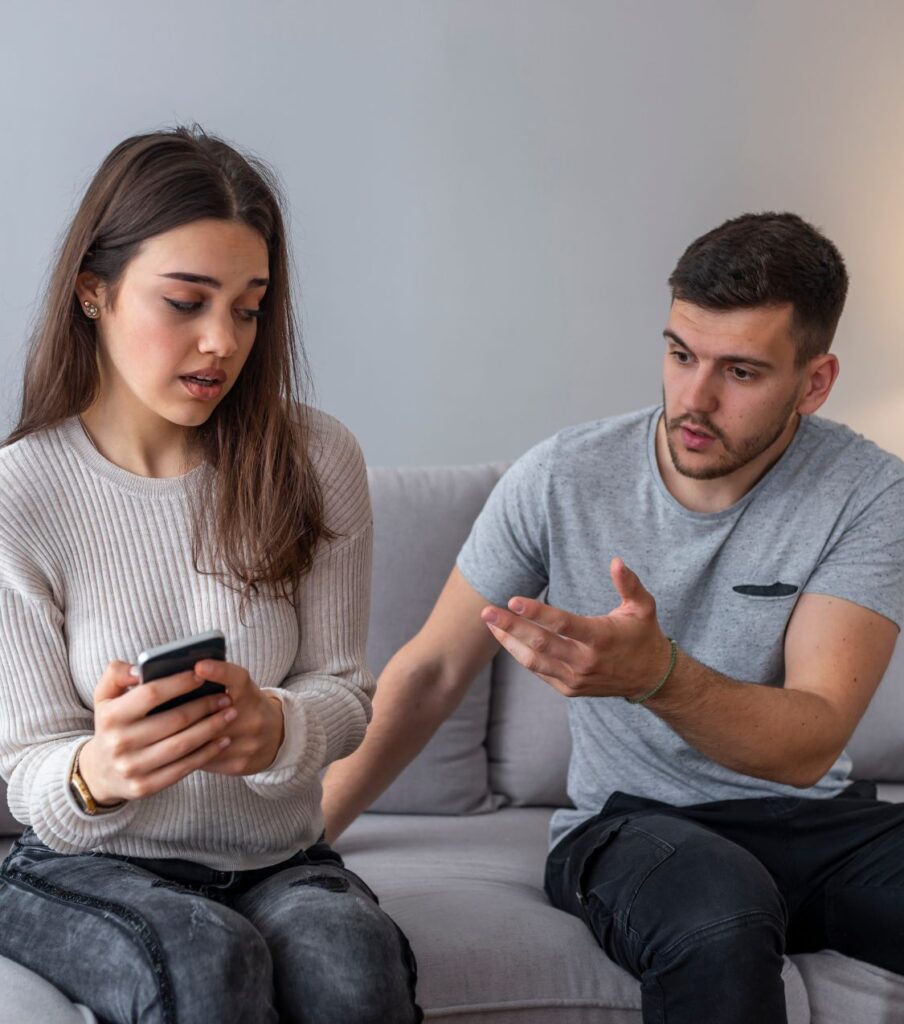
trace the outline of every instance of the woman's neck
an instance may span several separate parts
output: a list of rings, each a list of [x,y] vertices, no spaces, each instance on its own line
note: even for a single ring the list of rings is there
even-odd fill
[[[190,442],[193,430],[165,420],[148,410],[146,416],[127,415],[109,405],[97,402],[78,417],[90,441],[101,455],[111,463],[135,475],[153,478],[165,478],[181,476],[199,465],[200,457],[191,451]]]

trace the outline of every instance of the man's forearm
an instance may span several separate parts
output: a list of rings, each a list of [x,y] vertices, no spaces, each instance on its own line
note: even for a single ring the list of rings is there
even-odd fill
[[[662,690],[646,702],[645,707],[660,717],[692,746],[711,759],[737,772],[802,788],[812,785],[830,768],[846,740],[838,716],[829,702],[813,692],[740,682],[720,674],[679,651],[674,670]]]
[[[459,702],[465,690],[445,685],[439,666],[420,661],[407,647],[400,650],[387,665],[377,683],[373,719],[362,744],[353,754],[330,765],[323,782],[323,806],[328,841],[334,841],[358,815],[367,809],[424,747],[438,727]]]

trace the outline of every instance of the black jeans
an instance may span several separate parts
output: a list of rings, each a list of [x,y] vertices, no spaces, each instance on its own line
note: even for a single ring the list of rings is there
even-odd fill
[[[607,956],[641,981],[644,1024],[787,1024],[781,971],[783,954],[831,949],[904,975],[904,805],[877,801],[872,783],[855,783],[834,799],[777,798],[723,801],[680,807],[615,792],[601,812],[564,837],[547,858],[546,890],[554,905],[585,920]]]
[[[414,1000],[416,972],[414,959],[403,933],[378,906],[376,897],[324,841],[275,866],[249,871],[219,871],[189,861],[118,857],[104,854],[61,855],[49,849],[28,828],[0,867],[0,953],[44,976],[75,1001],[89,1006],[103,1021],[119,1024],[302,1024],[413,1024],[424,1019]]]

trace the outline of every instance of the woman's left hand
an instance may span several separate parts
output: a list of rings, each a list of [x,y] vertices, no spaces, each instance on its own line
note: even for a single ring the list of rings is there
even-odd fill
[[[266,769],[273,763],[284,737],[284,721],[282,703],[279,698],[266,693],[257,686],[243,667],[226,661],[204,660],[195,665],[195,672],[199,677],[225,686],[238,716],[222,734],[230,737],[231,742],[225,751],[203,766],[204,771],[232,775],[251,775]]]

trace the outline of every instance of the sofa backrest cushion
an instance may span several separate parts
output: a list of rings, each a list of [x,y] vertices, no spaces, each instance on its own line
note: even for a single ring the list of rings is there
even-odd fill
[[[8,808],[6,788],[6,784],[0,781],[0,836],[6,836],[17,835],[22,831],[22,826],[11,815]]]
[[[566,793],[566,776],[571,747],[567,718],[567,698],[524,668],[504,650],[494,660],[487,745],[491,789],[503,805],[520,806],[570,806]]]
[[[371,621],[367,654],[369,667],[377,676],[391,656],[421,628],[452,568],[472,524],[501,473],[501,466],[480,465],[460,467],[416,468],[370,468],[369,477],[374,516],[374,560]],[[444,723],[421,753],[370,808],[377,812],[459,814],[484,812],[496,806],[488,782],[486,742],[491,669],[489,665],[475,680],[459,707]]]

